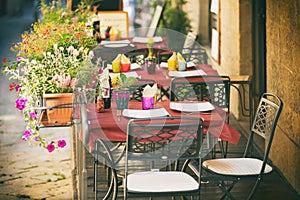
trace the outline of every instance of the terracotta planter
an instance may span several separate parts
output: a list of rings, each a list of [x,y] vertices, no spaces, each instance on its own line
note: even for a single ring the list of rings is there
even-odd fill
[[[66,124],[71,122],[72,120],[72,113],[73,111],[72,104],[74,100],[74,94],[72,93],[57,93],[53,94],[44,94],[43,96],[45,103],[46,107],[52,106],[56,106],[61,105],[62,107],[50,109],[47,109],[46,114],[47,112],[48,123],[53,124]]]

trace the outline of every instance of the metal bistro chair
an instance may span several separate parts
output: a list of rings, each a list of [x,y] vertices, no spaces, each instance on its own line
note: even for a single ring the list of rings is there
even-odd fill
[[[210,101],[213,105],[217,106],[226,112],[225,119],[226,122],[229,123],[230,103],[230,78],[227,76],[194,76],[190,77],[176,77],[172,79],[170,89],[171,89],[170,100],[173,101]],[[224,142],[218,139],[218,142],[220,146],[221,155],[224,157],[227,155],[228,143],[226,142],[224,147]],[[213,152],[213,158],[217,152],[215,149]],[[211,140],[217,139],[212,136]],[[211,142],[209,143],[213,144],[216,142]]]
[[[195,63],[202,64],[207,64],[208,62],[208,56],[204,47],[197,43],[197,41],[196,41],[198,36],[191,31],[189,31],[184,42],[183,48],[182,48],[181,52],[186,61],[191,61]]]
[[[224,193],[222,199],[227,196],[231,199],[235,199],[230,192],[234,186],[238,181],[243,180],[247,178],[255,178],[255,183],[252,187],[247,199],[251,199],[256,191],[264,175],[269,173],[273,170],[269,162],[269,154],[271,147],[275,131],[276,125],[280,115],[283,105],[283,104],[280,98],[273,94],[266,93],[262,95],[259,103],[254,119],[247,145],[245,149],[244,154],[242,158],[228,158],[216,159],[208,160],[204,161],[202,165],[204,169],[214,176],[207,175],[206,181],[216,182],[221,189]],[[265,149],[262,159],[251,157],[245,157],[247,156],[252,145],[253,139],[260,138],[258,136],[262,137],[265,141]],[[254,135],[257,135],[255,138]]]
[[[158,63],[165,62],[167,62],[168,58],[172,56],[173,52],[179,51],[187,62],[191,61],[195,63],[196,64],[208,64],[208,56],[204,47],[197,43],[196,38],[197,40],[197,35],[195,34],[191,31],[189,31],[185,38],[183,45],[180,49],[174,50],[176,49],[168,50],[160,50],[157,54],[158,59]]]
[[[198,160],[199,164],[201,163],[200,151],[202,142],[203,126],[203,122],[200,118],[185,117],[187,118],[175,117],[162,117],[164,118],[140,119],[133,119],[129,121],[127,132],[128,133],[126,146],[125,161],[124,192],[124,199],[132,197],[182,196],[196,196],[200,199],[200,177],[195,178],[186,172],[184,172],[190,160],[194,159]],[[202,170],[200,164],[199,170]]]

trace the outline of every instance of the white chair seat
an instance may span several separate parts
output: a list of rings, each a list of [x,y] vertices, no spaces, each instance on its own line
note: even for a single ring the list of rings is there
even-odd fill
[[[155,192],[177,192],[197,190],[199,186],[197,182],[194,178],[187,174],[183,172],[179,172],[175,171],[171,172],[154,172],[148,171],[150,172],[140,172],[131,174],[127,176],[127,188],[129,192],[150,192],[148,193]]]
[[[233,175],[238,176],[257,175],[260,173],[261,167],[263,162],[261,160],[253,158],[226,158],[222,159],[216,159],[208,160],[203,162],[203,167],[207,168],[215,173],[223,175]],[[272,171],[272,167],[271,166],[267,164],[264,173],[268,173]]]

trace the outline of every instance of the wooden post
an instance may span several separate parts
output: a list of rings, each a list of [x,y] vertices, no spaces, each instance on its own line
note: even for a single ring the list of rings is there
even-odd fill
[[[70,11],[71,13],[72,9],[72,0],[67,0],[67,11]]]

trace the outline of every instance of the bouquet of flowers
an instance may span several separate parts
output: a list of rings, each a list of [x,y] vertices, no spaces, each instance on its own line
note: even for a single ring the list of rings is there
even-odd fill
[[[3,72],[10,77],[9,78],[15,80],[10,86],[10,90],[15,90],[19,96],[15,103],[15,107],[22,112],[24,119],[27,124],[23,136],[23,140],[33,140],[38,142],[50,152],[59,147],[65,147],[62,144],[64,140],[59,140],[56,142],[51,141],[50,143],[46,142],[39,134],[39,127],[38,129],[39,117],[37,108],[41,106],[41,98],[44,93],[66,93],[73,92],[78,81],[77,74],[78,76],[78,70],[81,65],[83,59],[90,59],[93,54],[85,49],[80,49],[78,50],[71,46],[66,51],[63,47],[53,46],[54,52],[44,52],[44,57],[40,60],[31,60],[26,58],[18,57],[16,61],[10,64],[6,59],[1,60],[5,66]]]

